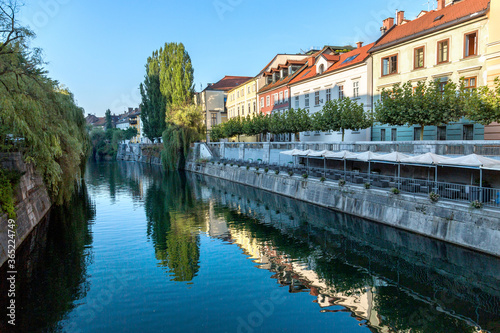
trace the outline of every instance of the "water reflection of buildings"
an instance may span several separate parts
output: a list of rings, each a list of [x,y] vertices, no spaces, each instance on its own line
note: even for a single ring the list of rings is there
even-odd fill
[[[263,269],[274,272],[273,276],[281,285],[289,287],[290,293],[306,292],[313,296],[323,312],[350,312],[360,325],[365,325],[378,332],[401,332],[405,331],[434,332],[433,327],[455,327],[448,331],[477,332],[477,326],[496,327],[500,308],[498,284],[494,281],[500,281],[499,263],[491,258],[476,254],[464,249],[447,245],[425,238],[332,212],[240,185],[206,177],[200,177],[192,185],[197,193],[204,192],[204,201],[212,200],[210,218],[220,226],[226,223],[231,241],[238,246]]]

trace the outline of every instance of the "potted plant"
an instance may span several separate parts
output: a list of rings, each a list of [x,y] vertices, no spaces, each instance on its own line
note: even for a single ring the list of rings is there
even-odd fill
[[[365,189],[370,189],[371,185],[371,184],[367,182],[367,183],[364,184]]]
[[[440,196],[440,195],[436,193],[433,191],[429,193],[429,199],[433,202],[437,202],[439,200]]]

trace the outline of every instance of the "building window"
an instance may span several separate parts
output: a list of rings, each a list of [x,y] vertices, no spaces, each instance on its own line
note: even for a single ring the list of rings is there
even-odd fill
[[[464,57],[468,57],[477,55],[477,32],[473,32],[465,35],[465,43],[464,47],[465,47],[464,53]]]
[[[252,109],[253,113],[256,113],[256,101],[253,101],[253,111]]]
[[[278,93],[275,93],[274,96],[274,103],[275,105],[278,104]]]
[[[295,108],[296,110],[299,109],[300,105],[299,102],[300,104],[299,100],[299,96],[295,96]]]
[[[438,56],[437,62],[438,64],[448,62],[449,60],[449,39],[445,40],[438,42],[437,46]]]
[[[280,104],[283,103],[283,92],[280,92],[279,95],[279,102]]]
[[[424,56],[425,54],[424,49],[426,49],[422,46],[423,47],[416,48],[414,51],[414,69],[424,68]]]
[[[382,76],[384,76],[397,73],[398,71],[398,55],[393,55],[388,57],[382,58]]]
[[[315,106],[318,106],[320,103],[320,95],[319,91],[316,91],[315,94]]]
[[[305,108],[309,108],[309,93],[308,93],[306,94],[305,95]]]
[[[241,88],[241,97],[244,97],[245,93],[245,92],[244,88]]]
[[[217,125],[217,115],[216,113],[212,113],[211,116],[211,126],[213,126]]]
[[[251,112],[251,105],[249,102],[247,106],[248,106],[248,110],[247,108],[248,111],[248,114],[252,113]]]
[[[245,111],[244,104],[242,104],[241,109],[242,113],[241,114],[243,117],[245,115]]]
[[[237,96],[235,97],[239,98],[239,91],[237,91]]]
[[[343,85],[339,85],[339,99],[343,99],[344,97],[344,87]]]
[[[270,96],[268,96],[270,95],[266,96],[266,106],[269,107],[270,105]]]
[[[443,82],[439,82],[438,87],[439,85],[439,90],[441,93],[442,94],[444,93],[446,84],[447,84],[447,81],[441,81]]]
[[[288,103],[289,94],[287,89],[284,94],[284,103]]]
[[[324,64],[321,64],[319,67],[319,74],[323,74],[324,72]]]
[[[447,137],[447,135],[446,126],[438,126],[437,129],[437,140],[441,141],[445,141]]]
[[[326,102],[332,101],[331,100],[331,88],[328,88],[326,91]]]
[[[386,129],[381,129],[381,132],[380,141],[385,141],[386,139]]]
[[[251,87],[249,85],[247,88],[247,93],[250,94],[251,90],[250,91]]]
[[[397,141],[397,128],[392,128],[391,131],[391,141]]]
[[[354,81],[353,84],[353,96],[354,98],[358,98],[359,96],[359,81]]]
[[[422,128],[420,127],[414,127],[414,140],[417,141],[421,140],[421,134]]]
[[[477,86],[477,77],[469,77],[464,79],[464,85],[465,89],[475,89]]]
[[[473,140],[473,126],[472,124],[470,125],[464,125],[463,128],[463,140]]]
[[[237,110],[237,116],[241,115],[240,114],[240,107],[238,107]]]
[[[261,102],[260,103],[262,109],[264,106],[264,97],[261,97]]]

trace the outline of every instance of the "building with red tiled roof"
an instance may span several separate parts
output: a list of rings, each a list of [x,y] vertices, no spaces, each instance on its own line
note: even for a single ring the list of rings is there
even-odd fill
[[[206,88],[201,92],[195,95],[195,103],[201,106],[205,124],[207,129],[207,142],[209,139],[209,134],[211,127],[217,124],[220,124],[227,121],[227,109],[226,105],[227,99],[227,93],[232,89],[253,78],[252,77],[240,76],[226,76],[215,84],[208,84]]]
[[[418,82],[438,80],[443,86],[449,81],[458,83],[462,77],[470,88],[487,85],[486,74],[487,70],[483,59],[486,53],[488,41],[488,20],[490,0],[437,0],[439,9],[421,13],[413,20],[406,20],[403,11],[398,12],[395,19],[389,18],[383,21],[382,34],[370,51],[373,58],[374,101],[378,100],[382,89],[391,87],[397,83],[412,82],[415,86]],[[423,129],[419,126],[401,127],[381,125],[373,126],[372,141],[404,141],[419,140],[422,129],[426,140],[484,140],[484,126],[465,120],[447,126],[427,126]]]
[[[340,98],[350,98],[365,106],[365,112],[371,112],[372,80],[371,76],[372,70],[372,62],[368,51],[372,48],[373,43],[362,47],[362,43],[358,43],[358,48],[346,53],[339,54],[333,53],[327,48],[309,57],[306,64],[301,70],[289,83],[291,99],[291,107],[295,109],[299,108],[308,110],[312,114],[320,111],[328,101]],[[300,134],[300,141],[309,142],[342,141],[342,133],[305,132]],[[346,131],[344,141],[368,141],[370,137],[370,129],[362,129],[358,131]]]

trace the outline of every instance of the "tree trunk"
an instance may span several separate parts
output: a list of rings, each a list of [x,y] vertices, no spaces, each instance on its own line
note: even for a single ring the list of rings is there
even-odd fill
[[[423,141],[424,133],[424,125],[421,125],[420,142],[421,141]]]
[[[342,142],[344,142],[345,133],[345,129],[340,130],[342,131]]]

